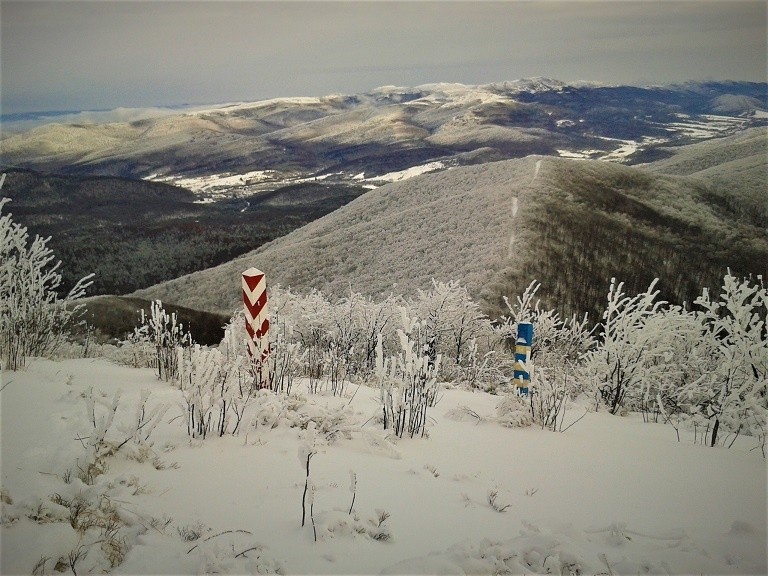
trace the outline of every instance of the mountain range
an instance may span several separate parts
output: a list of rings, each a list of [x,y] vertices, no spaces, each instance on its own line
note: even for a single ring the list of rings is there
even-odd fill
[[[316,98],[289,98],[216,106],[209,109],[123,123],[66,125],[48,124],[21,134],[9,134],[0,141],[2,164],[46,172],[156,179],[270,171],[281,180],[302,176],[348,178],[362,173],[371,178],[430,162],[440,162],[446,167],[521,157],[532,154],[643,161],[663,143],[690,141],[734,132],[751,125],[767,123],[768,97],[765,84],[740,82],[713,82],[651,87],[605,86],[586,83],[568,84],[555,80],[539,78],[474,86],[458,84],[433,84],[409,88],[389,86],[354,95],[332,95]]]
[[[433,84],[413,88],[383,87],[361,94],[236,103],[124,123],[66,125],[48,124],[20,134],[5,134],[0,142],[0,162],[9,175],[3,193],[15,196],[11,208],[17,218],[64,248],[64,268],[75,278],[95,270],[107,280],[98,292],[129,293],[205,310],[228,314],[238,303],[239,270],[255,265],[268,272],[269,281],[302,290],[317,288],[339,296],[351,289],[373,295],[427,288],[432,279],[459,279],[493,316],[504,311],[502,297],[518,294],[535,278],[541,281],[544,300],[564,313],[598,312],[612,275],[640,291],[657,275],[665,298],[690,303],[703,286],[716,286],[728,266],[739,275],[768,273],[766,142],[768,87],[765,83],[715,82],[647,87],[570,84],[542,78],[483,85]]]

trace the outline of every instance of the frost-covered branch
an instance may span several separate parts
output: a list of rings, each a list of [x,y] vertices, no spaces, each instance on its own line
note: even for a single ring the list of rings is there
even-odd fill
[[[27,228],[13,222],[11,214],[2,214],[3,207],[11,200],[1,197],[0,202],[0,364],[3,369],[14,370],[24,368],[27,358],[53,353],[66,339],[82,312],[82,307],[75,302],[84,295],[93,275],[86,276],[78,282],[65,298],[60,299],[57,293],[62,277],[58,270],[61,264],[46,245],[50,239],[37,236],[30,241]]]

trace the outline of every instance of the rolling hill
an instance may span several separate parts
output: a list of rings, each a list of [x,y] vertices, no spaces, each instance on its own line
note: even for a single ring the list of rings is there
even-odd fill
[[[727,203],[734,212],[738,219],[747,221],[760,228],[766,228],[768,221],[768,171],[766,160],[768,156],[768,138],[765,130],[751,129],[735,135],[724,142],[716,139],[678,149],[674,155],[667,159],[654,162],[648,168],[657,173],[681,175],[689,176],[709,185],[713,193],[718,195],[721,201]]]
[[[390,184],[369,192],[336,211],[231,262],[138,292],[140,297],[161,299],[200,309],[227,312],[237,308],[241,271],[253,265],[265,271],[271,282],[301,290],[315,288],[341,297],[351,289],[367,294],[408,293],[430,286],[430,279],[459,279],[493,316],[503,312],[502,296],[519,294],[533,278],[541,281],[544,302],[568,315],[588,311],[594,316],[601,308],[611,276],[625,281],[629,291],[642,291],[654,277],[659,277],[663,296],[675,302],[691,302],[704,286],[717,287],[728,266],[735,275],[768,274],[768,237],[765,220],[743,218],[751,194],[761,200],[751,185],[765,182],[765,154],[762,165],[753,161],[765,144],[766,130],[762,128],[728,138],[670,151],[671,159],[639,168],[606,162],[537,156],[457,168]],[[699,156],[713,159],[688,175],[675,174],[675,157],[680,166]],[[735,165],[742,168],[733,179],[726,178]]]

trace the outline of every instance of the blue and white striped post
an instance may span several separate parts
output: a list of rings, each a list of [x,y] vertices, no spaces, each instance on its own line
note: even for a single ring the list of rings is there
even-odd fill
[[[531,350],[533,339],[533,327],[532,323],[526,322],[519,322],[517,328],[517,336],[515,348],[514,381],[515,386],[519,395],[527,396],[529,392],[530,376],[529,366],[531,355]]]

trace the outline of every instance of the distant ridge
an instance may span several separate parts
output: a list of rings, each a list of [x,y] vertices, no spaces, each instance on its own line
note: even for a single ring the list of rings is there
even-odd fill
[[[451,166],[522,157],[533,154],[617,159],[631,163],[639,152],[665,142],[685,142],[727,134],[768,122],[768,87],[765,83],[713,82],[651,87],[607,86],[586,82],[563,82],[543,77],[476,85],[440,83],[411,87],[384,86],[364,93],[306,98],[279,98],[256,102],[233,103],[170,114],[164,109],[160,117],[106,124],[50,124],[0,139],[0,165],[79,175],[108,175],[140,178],[155,176],[191,176],[271,170],[288,174],[319,175],[342,174],[341,178],[364,172],[369,176],[404,170],[433,160]]]

